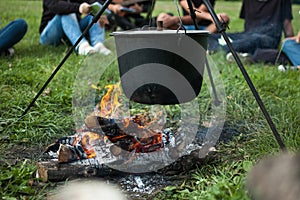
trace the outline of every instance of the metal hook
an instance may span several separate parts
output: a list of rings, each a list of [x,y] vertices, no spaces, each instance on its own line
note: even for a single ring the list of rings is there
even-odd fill
[[[176,0],[174,0],[174,2],[176,6],[176,10],[179,17],[179,26],[177,30],[177,34],[181,28],[185,30],[185,34],[186,32],[186,30],[182,22],[182,21],[179,9],[178,4]]]

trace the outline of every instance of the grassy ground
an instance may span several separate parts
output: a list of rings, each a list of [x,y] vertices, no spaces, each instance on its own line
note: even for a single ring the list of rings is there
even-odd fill
[[[41,13],[41,1],[13,1],[0,1],[0,28],[15,18],[25,18],[29,25],[29,29],[24,39],[15,46],[16,54],[13,58],[0,57],[0,71],[0,152],[1,156],[0,161],[0,196],[4,199],[10,199],[26,197],[30,199],[38,199],[44,196],[43,190],[36,190],[31,186],[32,180],[31,174],[34,170],[34,162],[38,159],[43,148],[57,138],[72,134],[74,127],[72,112],[72,101],[73,83],[79,69],[84,61],[83,57],[72,54],[48,87],[51,93],[42,95],[28,114],[24,118],[17,120],[29,103],[39,90],[68,50],[68,46],[52,47],[44,47],[39,45],[39,38],[38,29]],[[228,64],[221,52],[212,56],[215,63],[221,72],[227,98],[227,109],[226,124],[239,130],[240,136],[228,143],[219,145],[216,158],[200,168],[192,171],[189,179],[179,186],[169,186],[151,198],[180,199],[189,199],[193,197],[197,199],[248,199],[245,183],[247,172],[256,161],[265,155],[279,153],[279,148],[253,96],[236,64]],[[290,151],[298,151],[300,146],[300,132],[299,128],[300,114],[300,94],[299,87],[300,75],[298,71],[279,72],[276,67],[262,64],[249,65],[245,66],[275,124],[285,143]],[[240,3],[218,1],[216,7],[216,12],[227,12],[231,17],[230,31],[240,31],[243,27],[242,21],[238,17]],[[172,1],[158,1],[154,11],[154,15],[163,11],[169,10],[175,13],[176,7]],[[293,5],[295,33],[300,29],[299,11],[300,5]]]

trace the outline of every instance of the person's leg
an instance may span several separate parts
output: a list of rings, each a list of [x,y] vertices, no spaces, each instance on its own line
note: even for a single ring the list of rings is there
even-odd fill
[[[27,31],[27,26],[28,28],[26,21],[22,19],[18,19],[11,22],[2,29],[0,31],[0,52],[6,51],[7,50],[17,43],[23,38]]]
[[[276,39],[264,34],[251,32],[238,32],[236,33],[227,33],[227,35],[231,41],[234,50],[241,53],[245,53],[254,54],[255,50],[259,48],[263,49],[267,49],[272,48],[272,49],[277,48],[277,43]],[[218,50],[222,49],[223,50],[227,53],[230,51],[228,46],[224,40],[223,38],[222,40],[221,34],[211,34],[209,37],[208,42],[209,46],[209,50]]]
[[[115,20],[118,26],[121,27],[122,30],[130,30],[136,28],[134,24],[127,18],[123,17],[125,16],[120,16],[116,14],[115,15]]]
[[[218,42],[218,38],[222,37],[221,36],[221,34],[210,34],[209,36],[208,34],[207,42],[208,44],[207,48],[210,53],[213,53],[222,49],[220,44]]]
[[[232,45],[235,50],[235,51],[243,53],[248,53],[252,55],[254,54],[255,50],[259,48],[264,49],[272,49],[276,48],[275,42],[274,39],[266,35],[254,33],[248,33],[244,32],[246,33],[240,33],[240,35],[235,35],[229,38],[233,39],[232,40]],[[229,49],[227,45],[226,45],[222,48],[227,52],[229,52]]]
[[[52,45],[56,46],[62,43],[61,42],[61,41],[64,35],[61,22],[61,15],[56,15],[53,19],[49,21],[49,22],[45,28],[42,32],[40,36],[40,44],[45,45]]]
[[[70,41],[73,46],[82,34],[82,31],[79,24],[77,17],[75,13],[71,13],[73,14],[63,15],[61,17],[62,28],[65,34]],[[82,38],[78,46],[79,46],[83,43],[85,43],[89,41],[85,38]]]
[[[283,45],[282,50],[286,55],[289,59],[293,66],[297,66],[300,65],[300,58],[299,54],[300,50],[300,44],[296,43],[296,41],[292,40],[287,40],[281,45]]]
[[[67,38],[68,38],[72,45],[74,45],[81,36],[82,35],[82,31],[77,17],[75,13],[71,13],[73,14],[63,15],[61,17],[62,28]],[[96,52],[96,50],[89,44],[88,40],[84,37],[83,37],[75,48],[76,51],[81,55],[86,55],[91,54]]]
[[[279,64],[286,65],[289,61],[285,54],[280,52],[278,49],[262,49],[258,48],[252,56],[253,61],[257,63],[257,62],[261,62],[276,65],[274,64]]]
[[[102,43],[104,42],[105,34],[105,28],[99,27],[101,26],[97,23],[96,23],[90,28],[89,33],[89,37],[91,45],[93,46],[98,43]],[[89,24],[92,23],[93,17],[91,15],[87,15],[79,22],[80,28],[83,32]]]
[[[220,51],[218,50],[223,50],[227,52],[229,51],[229,50],[225,41],[223,38],[222,34],[218,33],[213,33],[208,36],[208,50],[211,52]],[[243,36],[243,32],[239,32],[235,33],[228,33],[226,34],[231,42],[237,40],[241,39]]]
[[[183,25],[186,30],[196,30],[195,25]],[[207,26],[198,25],[198,30],[207,30]]]
[[[186,31],[187,30],[195,30],[195,26],[193,25],[183,25]]]
[[[104,46],[103,41],[104,43],[105,33],[105,28],[99,27],[101,26],[97,23],[96,23],[90,28],[89,33],[89,37],[91,45],[93,46],[96,51],[101,53],[105,55],[107,55],[111,53],[111,51]],[[92,24],[93,17],[90,15],[88,15],[85,17],[79,22],[81,30],[83,31],[91,22]]]
[[[132,20],[133,18],[135,27],[142,27],[146,25],[149,25],[149,20],[145,19],[146,18],[139,14],[134,14],[130,16]]]

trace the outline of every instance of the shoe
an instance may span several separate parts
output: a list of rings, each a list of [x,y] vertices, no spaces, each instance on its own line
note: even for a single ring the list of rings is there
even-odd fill
[[[15,52],[16,51],[12,48],[10,48],[6,50],[2,52],[1,51],[1,56],[12,57],[13,57],[13,56]]]
[[[8,53],[6,55],[10,57],[12,57],[13,56],[15,52],[13,48],[9,48],[6,53]]]
[[[206,51],[207,55],[212,55],[216,53],[218,51],[212,50],[208,50]]]
[[[247,63],[253,63],[254,61],[252,59],[250,54],[248,53],[238,53],[239,58],[243,61]],[[228,54],[227,52],[226,59],[229,63],[232,63],[234,60],[235,62],[235,60],[232,53],[230,51]]]
[[[96,50],[91,46],[90,46],[88,42],[85,42],[81,44],[80,45],[78,48],[78,54],[81,55],[90,55],[96,53]]]
[[[102,54],[107,55],[111,54],[111,51],[105,47],[102,43],[97,43],[94,47],[94,49],[98,52]]]
[[[218,44],[222,46],[228,45],[227,44],[223,36],[221,36],[218,40]],[[232,43],[233,40],[232,39],[228,37],[229,41]]]
[[[279,65],[278,68],[279,71],[283,71],[284,72],[288,70],[300,70],[300,66],[289,66]]]
[[[283,72],[287,70],[287,67],[283,65],[279,65],[278,68],[279,71],[283,71]]]

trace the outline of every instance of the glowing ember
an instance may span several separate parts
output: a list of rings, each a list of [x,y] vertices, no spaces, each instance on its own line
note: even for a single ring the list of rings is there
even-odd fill
[[[96,153],[94,147],[101,138],[99,134],[91,132],[84,132],[83,134],[82,132],[81,144],[84,150],[87,155],[87,158],[92,158],[96,157]]]

